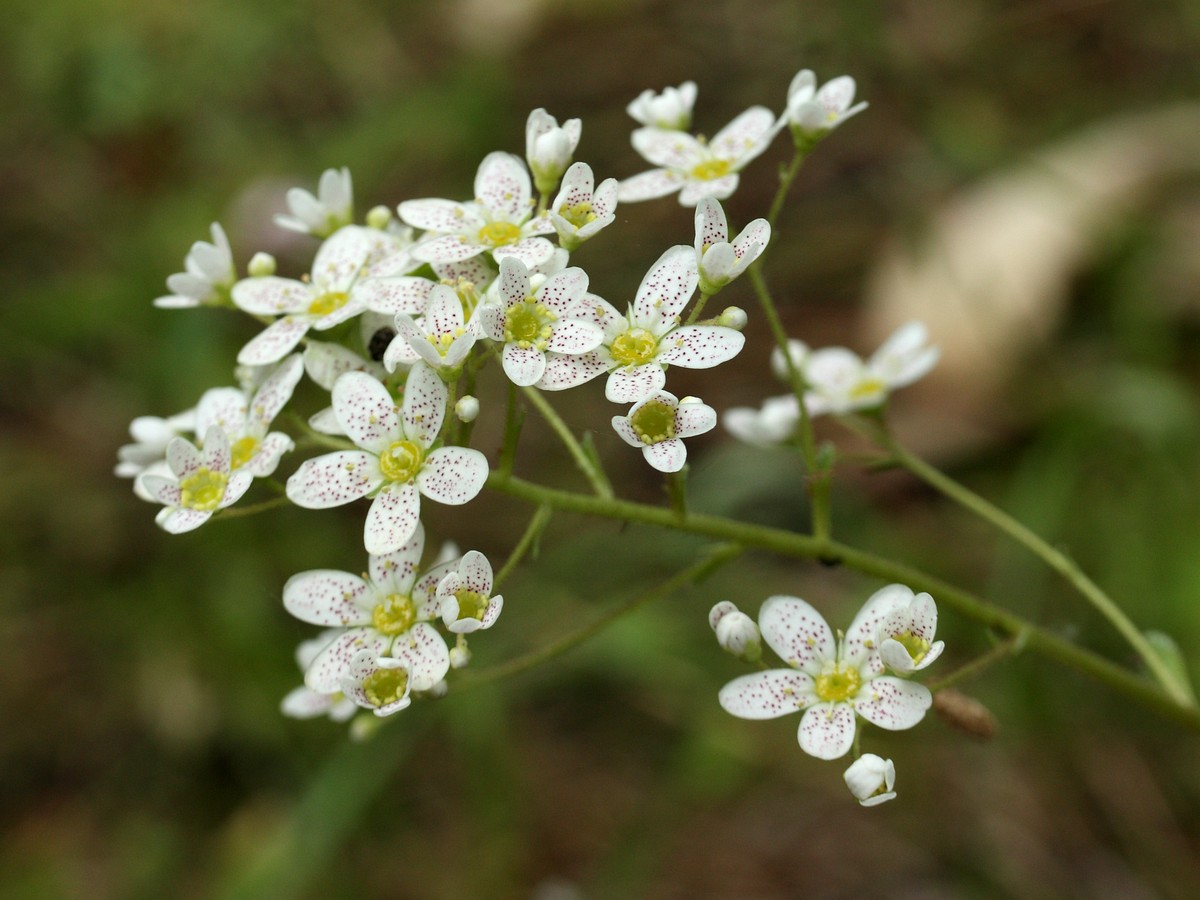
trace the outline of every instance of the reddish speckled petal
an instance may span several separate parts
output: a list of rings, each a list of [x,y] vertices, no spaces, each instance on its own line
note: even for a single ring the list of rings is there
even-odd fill
[[[349,673],[352,661],[357,654],[365,650],[377,654],[385,653],[392,639],[371,628],[364,627],[350,629],[339,635],[317,655],[305,673],[305,684],[311,689],[324,694],[342,691],[342,678]]]
[[[427,690],[443,679],[449,669],[449,653],[444,639],[433,626],[423,622],[415,624],[408,632],[397,636],[391,650],[391,657],[410,667],[410,690],[418,691]]]
[[[660,167],[631,177],[620,182],[617,191],[618,201],[623,203],[636,202],[659,198],[680,190],[686,181],[685,176]]]
[[[390,444],[402,437],[400,418],[397,411],[395,401],[381,382],[365,372],[350,372],[341,376],[334,385],[332,392],[332,404],[339,423],[347,436],[357,445],[377,456],[385,451]]]
[[[578,267],[569,267],[549,277],[535,295],[539,301],[561,318],[576,318],[584,316],[579,308],[579,302],[587,291],[589,280],[584,270]]]
[[[244,468],[234,472],[230,475],[225,488],[224,494],[217,508],[223,509],[236,503],[245,493],[249,489],[254,477],[250,471]]]
[[[512,244],[494,249],[491,255],[498,263],[507,258],[516,258],[523,262],[527,267],[532,268],[542,265],[552,258],[555,251],[555,244],[543,237],[533,236],[524,238]]]
[[[144,474],[139,477],[138,481],[142,488],[149,496],[153,500],[167,506],[178,507],[181,502],[181,490],[177,482],[159,475],[149,474]]]
[[[656,470],[666,473],[672,473],[680,471],[686,462],[687,452],[683,441],[673,438],[650,445],[643,446],[644,459]]]
[[[281,359],[294,349],[311,327],[312,321],[308,316],[296,317],[286,316],[275,321],[243,347],[237,357],[238,363],[244,365],[265,365],[276,362]]]
[[[670,322],[678,317],[696,290],[699,276],[696,257],[693,247],[678,245],[667,250],[653,265],[647,273],[638,289],[633,306],[634,321],[642,327],[654,330],[652,326],[660,322]]]
[[[423,361],[414,365],[406,380],[401,414],[405,436],[425,449],[432,445],[442,428],[450,390],[438,374]]]
[[[346,504],[367,495],[378,487],[383,480],[376,457],[363,451],[339,451],[305,461],[287,481],[286,491],[288,498],[299,506],[312,509],[322,509]]]
[[[909,603],[913,598],[913,591],[902,584],[893,584],[885,587],[874,593],[864,604],[845,633],[841,651],[841,661],[860,668],[867,661],[869,655],[878,656],[878,635],[880,626],[892,612]],[[882,663],[872,659],[872,674],[879,674],[882,670]]]
[[[631,142],[634,148],[641,156],[654,165],[674,170],[689,170],[706,158],[704,147],[695,137],[682,131],[663,129],[652,127],[643,127],[635,130],[631,135]]]
[[[864,685],[854,703],[854,709],[866,720],[879,727],[889,730],[903,730],[913,727],[923,719],[932,702],[932,696],[928,688],[921,684],[890,676],[875,677]]]
[[[714,409],[702,403],[693,402],[683,403],[676,408],[675,425],[676,437],[685,438],[708,432],[716,426],[717,420],[717,415]]]
[[[413,256],[423,262],[436,263],[447,263],[466,260],[478,255],[485,249],[483,245],[467,236],[456,234],[448,234],[426,239],[412,249]]]
[[[216,425],[210,425],[205,432],[203,440],[203,463],[210,471],[229,473],[231,466],[230,439],[224,430]]]
[[[204,457],[201,451],[185,438],[175,437],[168,442],[166,449],[166,460],[171,471],[181,480],[195,473],[204,463]]]
[[[418,606],[420,620],[431,620],[441,615],[440,602],[436,595],[438,587],[447,576],[456,572],[461,559],[454,559],[436,565],[420,575],[412,587],[411,597]]]
[[[497,269],[486,256],[478,256],[467,260],[456,262],[434,264],[433,269],[438,278],[453,283],[464,281],[472,283],[479,292],[484,292],[497,275]]]
[[[275,315],[304,312],[316,296],[312,287],[301,281],[273,276],[247,278],[237,282],[231,290],[231,297],[235,305],[245,311],[258,315]]]
[[[167,507],[160,511],[156,517],[156,524],[165,531],[175,534],[182,533],[196,529],[209,520],[213,512],[188,509]]]
[[[578,355],[595,350],[604,339],[604,333],[601,327],[591,322],[573,319],[560,321],[555,325],[547,347],[548,351],[572,355]]]
[[[289,401],[304,369],[301,356],[297,354],[285,359],[258,388],[249,406],[248,414],[250,419],[256,422],[265,430]],[[229,433],[236,433],[227,427]]]
[[[460,447],[444,447],[430,453],[416,478],[416,484],[422,494],[434,501],[449,505],[465,504],[477,496],[488,476],[489,468],[486,457],[477,450]]]
[[[508,221],[521,222],[528,218],[531,211],[532,188],[528,172],[523,161],[511,153],[496,151],[486,156],[478,168],[474,185],[475,201],[496,215]]]
[[[462,231],[478,231],[485,224],[483,219],[471,205],[443,199],[429,198],[406,201],[399,204],[397,213],[406,224],[419,229],[435,233],[456,233]]]
[[[371,257],[380,253],[380,247],[387,237],[379,230],[356,226],[347,226],[338,230],[321,245],[312,264],[311,282],[322,294],[326,292],[347,292]]]
[[[728,229],[726,217],[720,203],[714,197],[708,196],[701,199],[696,208],[694,220],[695,224],[695,238],[694,247],[698,253],[702,252],[704,247],[728,241]]]
[[[412,538],[396,551],[388,554],[370,556],[369,561],[370,578],[381,593],[406,593],[411,589],[424,548],[425,536],[423,525],[419,522]]]
[[[544,374],[546,362],[545,353],[533,347],[520,347],[514,343],[504,345],[502,356],[502,367],[507,377],[517,386],[530,386],[536,384]]]
[[[803,709],[815,700],[813,692],[813,679],[805,673],[788,669],[775,669],[744,675],[726,684],[720,691],[718,697],[721,706],[728,712],[740,718],[756,720],[777,718]]]
[[[546,367],[541,378],[535,386],[542,390],[553,391],[566,389],[580,385],[604,373],[608,367],[595,351],[580,355],[562,355],[551,353],[546,353]]]
[[[694,325],[679,328],[669,333],[660,340],[657,362],[693,369],[711,368],[735,357],[745,345],[745,339],[743,334],[733,329],[716,325]]]
[[[718,132],[712,139],[708,149],[718,158],[733,161],[739,169],[766,149],[773,134],[776,117],[772,111],[762,106],[755,106],[743,112]]]
[[[459,567],[459,576],[468,589],[488,598],[491,594],[493,578],[493,569],[485,555],[477,551],[470,551],[464,555]]]
[[[364,526],[364,545],[371,555],[383,555],[398,551],[412,538],[419,524],[420,496],[416,487],[412,482],[386,484],[375,497],[366,518]]]
[[[408,275],[404,276],[366,279],[356,284],[352,294],[353,299],[360,300],[372,311],[388,315],[403,313],[416,316],[423,314],[427,306],[429,294],[437,283],[429,279]]]
[[[575,162],[567,170],[562,179],[559,192],[552,203],[551,208],[558,211],[564,206],[570,207],[582,203],[591,201],[594,187],[594,177],[590,166],[582,162]]]
[[[771,597],[762,605],[759,615],[759,626],[766,644],[789,665],[815,675],[819,674],[823,662],[834,659],[836,647],[833,634],[823,617],[810,604],[799,598],[779,595]]]
[[[366,371],[377,367],[349,349],[333,343],[310,340],[303,355],[303,360],[306,372],[313,381],[327,391],[331,391],[338,377],[350,371]]]
[[[371,624],[371,611],[376,595],[369,584],[360,577],[346,572],[322,569],[303,572],[292,576],[285,584],[283,591],[283,603],[287,611],[300,620],[317,625],[349,627]]]
[[[628,416],[614,416],[611,420],[611,424],[618,435],[624,442],[633,447],[642,448],[644,445],[632,425]]]
[[[616,369],[610,374],[606,384],[605,397],[614,403],[636,403],[661,390],[666,382],[666,373],[658,363],[648,363],[643,365]]]
[[[766,219],[759,218],[748,223],[732,242],[733,249],[739,260],[745,260],[748,255],[747,264],[757,258],[769,243],[771,234],[770,225]]]
[[[852,747],[856,725],[854,711],[848,703],[822,703],[806,709],[798,730],[798,739],[801,749],[808,754],[821,759],[832,760],[844,756]]]
[[[264,437],[255,452],[244,465],[245,470],[249,472],[256,478],[263,478],[268,477],[274,473],[282,456],[294,448],[294,442],[291,437],[281,432],[273,432]]]
[[[229,434],[241,436],[246,430],[248,411],[246,395],[240,389],[228,387],[210,389],[203,394],[196,408],[195,421],[195,432],[200,435],[205,434],[210,427],[217,426]]]

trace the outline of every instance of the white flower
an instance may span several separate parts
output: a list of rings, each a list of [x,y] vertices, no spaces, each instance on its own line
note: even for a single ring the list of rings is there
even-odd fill
[[[448,399],[448,389],[437,373],[421,362],[410,371],[405,387],[402,408],[398,410],[386,388],[372,376],[354,371],[341,376],[332,388],[333,411],[343,431],[361,450],[330,453],[304,462],[287,482],[287,496],[300,507],[319,509],[342,505],[363,497],[374,496],[364,527],[364,544],[369,553],[379,555],[394,552],[410,540],[419,525],[420,495],[451,505],[462,505],[477,496],[488,476],[488,460],[478,450],[454,446],[429,450],[440,433]]]
[[[876,407],[884,403],[892,390],[912,383],[927,373],[938,360],[938,348],[929,346],[927,330],[922,323],[913,321],[904,325],[891,335],[866,363],[850,350],[838,347],[821,349],[810,354],[804,362],[803,373],[808,387],[805,402],[811,415],[826,413],[841,414],[855,410]]]
[[[353,199],[352,180],[349,170],[344,167],[340,170],[326,169],[319,179],[317,198],[302,188],[290,188],[286,196],[290,215],[275,215],[276,224],[286,229],[325,238],[353,221]]]
[[[229,439],[221,428],[212,425],[205,434],[203,452],[184,438],[176,437],[169,442],[166,449],[166,460],[172,476],[146,472],[138,476],[142,489],[165,507],[156,517],[156,523],[169,533],[180,533],[192,530],[204,524],[215,512],[236,502],[250,486],[254,476],[247,469],[231,472],[231,456]]]
[[[195,409],[191,409],[169,417],[139,416],[130,423],[129,432],[134,442],[118,448],[118,463],[113,472],[120,478],[135,478],[152,465],[164,460],[167,446],[173,438],[195,432]]]
[[[498,287],[502,305],[481,307],[480,321],[486,337],[503,344],[502,365],[505,373],[513,383],[521,386],[538,385],[549,375],[547,353],[554,353],[560,358],[588,353],[598,347],[604,336],[600,326],[587,320],[588,311],[584,302],[588,284],[587,274],[578,267],[567,268],[545,279],[535,294],[531,292],[530,274],[524,263],[512,256],[502,260]]]
[[[460,262],[489,251],[496,261],[512,255],[531,268],[545,261],[554,253],[554,245],[541,235],[554,231],[548,217],[531,218],[533,210],[532,191],[529,174],[523,162],[514,155],[497,151],[486,156],[475,175],[475,202],[463,203],[440,199],[424,199],[405,201],[398,206],[399,215],[407,224],[426,231],[426,237],[412,249],[416,259],[432,263]]]
[[[443,622],[450,632],[458,634],[467,634],[477,630],[491,628],[503,609],[503,596],[491,596],[493,584],[493,570],[487,558],[479,551],[469,551],[452,571],[445,575],[437,588],[437,599],[440,605]]]
[[[434,284],[430,292],[428,306],[419,324],[407,313],[397,313],[395,317],[396,336],[389,345],[382,359],[389,373],[401,365],[410,367],[419,359],[436,369],[454,370],[462,365],[478,339],[480,332],[475,321],[465,322],[463,304],[458,294],[446,285]]]
[[[351,292],[351,302],[360,303],[368,310],[392,317],[402,313],[411,316],[420,316],[426,312],[434,287],[440,284],[451,287],[458,294],[466,315],[469,319],[479,302],[481,293],[496,279],[496,268],[483,256],[476,256],[460,262],[431,264],[438,280],[406,274],[406,270],[388,274],[376,274],[383,266],[375,267],[354,285]],[[420,261],[413,260],[414,267],[421,265]]]
[[[681,326],[681,314],[694,293],[699,279],[695,251],[690,247],[681,245],[668,249],[645,275],[626,317],[599,297],[589,296],[590,318],[604,329],[603,344],[592,353],[567,361],[551,360],[544,383],[553,377],[557,387],[572,387],[608,370],[605,398],[618,403],[635,403],[662,390],[666,382],[665,365],[696,369],[710,368],[735,357],[745,344],[744,336],[732,328],[713,325]]]
[[[353,716],[357,707],[355,703],[344,696],[339,688],[330,692],[318,692],[306,685],[301,685],[287,694],[281,703],[281,713],[289,718],[305,719],[326,716],[337,722],[345,721]],[[307,670],[313,661],[338,633],[337,629],[330,629],[315,638],[302,642],[296,650],[296,660],[302,672]]]
[[[874,806],[894,799],[896,794],[893,789],[895,781],[895,767],[891,759],[885,760],[874,754],[864,754],[848,767],[844,774],[845,783],[850,791],[863,807]]]
[[[924,592],[914,595],[913,590],[898,584],[891,587],[902,599],[902,603],[884,619],[880,626],[877,638],[880,655],[885,665],[898,675],[906,676],[927,667],[941,655],[944,645],[942,641],[934,641],[937,623],[937,611],[935,602],[929,594]]]
[[[566,120],[560,127],[556,118],[548,114],[545,109],[539,108],[532,111],[527,120],[526,129],[526,158],[538,191],[545,194],[554,189],[563,174],[571,164],[573,155],[581,137],[581,121],[577,119]]]
[[[669,392],[660,391],[634,405],[627,416],[613,416],[612,424],[618,435],[629,445],[642,448],[645,459],[656,470],[666,473],[677,472],[684,466],[687,454],[683,439],[710,431],[717,424],[716,412],[696,398],[690,397],[679,400]]]
[[[567,171],[560,190],[550,207],[550,219],[562,247],[568,251],[574,251],[578,246],[615,220],[618,186],[616,179],[607,179],[595,188],[592,170],[587,164],[580,162],[572,165]]]
[[[761,255],[770,239],[771,231],[768,221],[761,218],[751,221],[731,243],[726,217],[719,200],[712,196],[702,198],[696,206],[695,219],[695,247],[698,263],[700,289],[710,296],[738,276]]]
[[[722,601],[714,606],[709,614],[709,623],[713,630],[720,646],[729,653],[748,662],[757,662],[761,657],[761,637],[758,627],[751,618],[739,610],[731,601]]]
[[[852,106],[856,88],[854,79],[848,76],[841,76],[831,80],[817,90],[815,73],[806,69],[797,73],[789,86],[787,108],[784,119],[790,125],[798,145],[805,146],[824,136],[843,122],[869,106],[865,101]]]
[[[692,112],[697,94],[697,86],[693,81],[686,81],[678,87],[667,87],[659,95],[649,89],[645,90],[634,100],[628,104],[627,111],[630,116],[643,125],[663,129],[685,131],[691,126]]]
[[[263,365],[275,362],[292,350],[311,328],[326,330],[361,313],[367,308],[365,300],[350,296],[352,287],[366,269],[396,253],[398,241],[387,233],[357,226],[345,226],[322,244],[314,260],[310,280],[303,281],[273,276],[253,277],[236,282],[232,290],[232,300],[239,308],[259,316],[282,315],[241,349],[237,358],[240,364]]]
[[[338,690],[356,654],[366,650],[381,656],[407,659],[415,691],[425,690],[444,677],[450,665],[446,642],[430,623],[441,613],[435,591],[454,564],[436,564],[423,574],[417,571],[424,548],[424,530],[419,524],[410,541],[392,553],[369,556],[369,572],[362,576],[335,570],[310,570],[290,577],[283,590],[283,605],[294,617],[312,624],[339,628],[305,666],[305,685],[321,694]]]
[[[738,440],[757,446],[771,446],[785,442],[792,436],[799,420],[799,406],[794,395],[789,394],[766,399],[760,409],[749,407],[734,407],[726,410],[722,416],[722,423],[727,431]]]
[[[633,202],[657,198],[680,190],[679,203],[684,206],[693,206],[706,195],[722,199],[732,195],[738,184],[740,170],[765,150],[777,132],[775,115],[765,107],[755,106],[739,115],[707,142],[684,132],[653,127],[636,129],[632,136],[633,146],[643,157],[658,167],[620,182],[618,197],[621,202]]]
[[[880,622],[901,602],[894,591],[886,587],[869,598],[844,635],[837,640],[821,615],[805,601],[791,596],[773,596],[764,603],[759,613],[759,626],[765,643],[792,668],[761,671],[732,680],[718,693],[723,709],[744,719],[769,719],[804,710],[797,735],[803,751],[821,759],[836,759],[848,752],[853,742],[857,715],[886,730],[902,730],[918,725],[933,701],[929,690],[922,685],[884,674],[884,666],[875,643]]]
[[[244,467],[256,477],[266,477],[273,474],[282,455],[295,447],[292,439],[283,432],[269,432],[270,425],[289,400],[303,372],[303,364],[299,353],[287,358],[262,382],[254,393],[233,388],[217,388],[209,390],[202,397],[196,409],[196,431],[205,434],[210,427],[217,426],[227,435],[231,445],[231,470],[236,471]]]
[[[167,285],[172,293],[155,299],[154,305],[161,308],[188,308],[204,305],[226,303],[229,298],[229,292],[237,277],[230,246],[226,235],[221,226],[214,222],[211,226],[212,243],[198,241],[194,243],[184,261],[185,271],[168,276]]]
[[[303,356],[304,367],[311,380],[327,391],[332,391],[333,386],[341,375],[351,371],[366,372],[379,380],[384,380],[386,373],[382,364],[364,358],[340,344],[308,340]],[[308,423],[314,430],[324,434],[344,435],[331,406],[327,407],[310,416]],[[389,336],[379,349],[381,357],[394,334],[390,326],[387,332]]]
[[[413,684],[410,665],[403,659],[381,657],[367,650],[363,650],[354,657],[347,673],[342,679],[341,688],[345,696],[360,707],[372,710],[377,717],[384,717],[407,708],[411,703]]]

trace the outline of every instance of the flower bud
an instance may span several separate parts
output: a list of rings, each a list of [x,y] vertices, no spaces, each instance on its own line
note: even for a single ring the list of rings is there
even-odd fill
[[[424,692],[422,692],[423,696],[429,699],[443,699],[448,693],[449,689],[447,681],[444,677],[434,684]],[[450,658],[453,660],[453,656]]]
[[[748,320],[747,314],[741,307],[731,306],[724,309],[718,319],[718,324],[722,326],[732,328],[738,331],[742,330],[746,327]]]
[[[461,642],[449,649],[449,657],[451,666],[456,669],[463,668],[469,664],[471,657],[471,653],[465,642]]]
[[[480,405],[478,399],[471,395],[465,395],[458,400],[455,405],[455,414],[460,421],[465,423],[469,423],[475,420],[479,413],[480,409]]]
[[[896,794],[893,789],[895,780],[895,768],[891,759],[885,760],[874,754],[867,753],[858,758],[844,773],[844,780],[849,790],[863,807],[878,805],[895,798]]]
[[[721,647],[732,655],[748,662],[757,662],[761,657],[761,638],[758,627],[750,617],[743,613],[730,601],[724,601],[715,605],[709,613],[709,622]]]
[[[259,250],[251,259],[248,265],[248,271],[251,277],[267,277],[275,274],[276,268],[276,259],[270,254]]]
[[[696,98],[697,88],[694,82],[688,81],[677,87],[666,87],[660,95],[648,88],[626,107],[628,114],[643,125],[671,130],[687,130],[691,124],[693,106]]]
[[[566,170],[571,165],[574,151],[580,139],[581,124],[579,119],[566,120],[561,127],[555,118],[540,108],[533,111],[528,118],[526,128],[526,157],[538,191],[546,195],[555,188]]]
[[[787,343],[788,353],[795,368],[801,371],[809,354],[809,349],[805,343],[799,340],[789,339]],[[770,363],[772,372],[778,379],[784,382],[790,382],[790,376],[785,359],[781,349],[777,347],[772,350]]]
[[[391,221],[392,217],[391,211],[387,206],[379,205],[374,207],[367,213],[366,220],[368,227],[378,230],[385,230]]]

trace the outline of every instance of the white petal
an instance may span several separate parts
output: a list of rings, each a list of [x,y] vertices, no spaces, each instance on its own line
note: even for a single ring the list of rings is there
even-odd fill
[[[580,302],[588,288],[588,276],[580,267],[570,267],[554,274],[548,278],[536,294],[537,299],[561,318],[574,318],[580,306]]]
[[[687,451],[683,442],[677,438],[673,438],[649,445],[643,446],[643,455],[647,462],[656,470],[666,473],[672,473],[680,471],[686,462]]]
[[[332,404],[339,423],[347,436],[358,446],[376,455],[380,454],[393,442],[401,438],[401,425],[395,402],[385,386],[372,376],[363,372],[350,372],[341,376],[334,385],[332,393]]]
[[[368,625],[371,621],[370,611],[363,608],[362,602],[368,595],[373,596],[370,585],[359,576],[336,570],[310,570],[293,576],[286,582],[283,591],[283,605],[288,612],[302,621],[318,625],[342,627]]]
[[[416,484],[422,494],[437,502],[449,505],[459,505],[469,502],[479,493],[488,476],[489,468],[486,457],[477,450],[460,447],[442,447],[428,456],[416,478]]]
[[[438,283],[429,279],[412,276],[398,276],[394,277],[372,278],[358,282],[353,289],[352,297],[363,302],[369,310],[389,315],[403,313],[416,316],[423,314],[427,306],[429,294]]]
[[[796,597],[777,595],[769,598],[761,607],[758,621],[763,638],[769,647],[788,664],[814,675],[819,675],[823,661],[834,659],[836,648],[832,632],[822,616],[810,604]]]
[[[411,252],[416,259],[431,263],[448,263],[466,260],[478,255],[485,249],[483,245],[462,235],[452,234],[438,236],[431,239],[427,239],[414,246]]]
[[[250,405],[250,416],[264,429],[270,424],[289,401],[304,369],[301,356],[297,354],[284,360],[258,388]]]
[[[578,355],[592,351],[599,347],[604,338],[604,331],[598,326],[591,322],[580,320],[565,320],[557,323],[553,328],[552,334],[547,346],[548,351],[563,354]]]
[[[765,150],[773,133],[776,117],[772,111],[764,107],[754,106],[742,113],[717,133],[710,142],[709,149],[718,158],[734,161],[738,169]]]
[[[470,205],[442,199],[429,198],[402,202],[398,208],[398,214],[408,225],[434,233],[455,233],[471,230],[477,231],[484,225],[484,221]]]
[[[653,329],[652,324],[660,322],[672,322],[678,317],[695,292],[698,282],[698,271],[696,257],[692,247],[680,245],[668,249],[651,267],[639,286],[633,306],[634,319],[641,327]]]
[[[710,368],[732,359],[741,351],[745,343],[744,335],[736,330],[716,325],[694,325],[679,328],[671,332],[661,340],[657,361],[692,369]]]
[[[350,225],[341,228],[321,244],[313,263],[311,273],[312,284],[322,292],[347,292],[367,263],[373,252],[377,251],[382,233],[374,229]]]
[[[813,680],[809,675],[795,670],[775,669],[744,675],[726,684],[720,691],[718,697],[720,704],[727,712],[744,719],[772,719],[803,709],[814,701]]]
[[[234,285],[231,292],[233,302],[241,309],[257,315],[274,315],[305,312],[314,298],[314,292],[311,286],[300,281],[272,276],[243,279]]]
[[[387,554],[370,556],[369,561],[370,577],[379,591],[385,594],[394,593],[408,593],[414,582],[418,565],[424,549],[425,534],[423,527],[419,522],[412,538],[396,551]]]
[[[237,388],[214,388],[205,392],[197,405],[196,414],[196,428],[198,433],[203,434],[212,426],[217,426],[226,432],[240,437],[245,432],[248,406],[245,394]]]
[[[191,509],[164,507],[156,517],[156,524],[165,531],[175,534],[184,533],[198,528],[211,518],[213,512]]]
[[[740,177],[738,173],[734,172],[715,179],[700,180],[692,179],[686,182],[682,188],[678,199],[681,206],[691,207],[707,196],[719,199],[725,199],[734,193],[739,183]]]
[[[631,136],[631,142],[635,150],[653,165],[673,170],[689,170],[704,159],[706,151],[697,139],[685,132],[651,127],[644,127],[635,130]]]
[[[562,355],[551,353],[546,353],[546,365],[541,379],[536,383],[536,387],[541,390],[554,391],[566,389],[580,385],[604,373],[607,367],[595,352],[579,355]]]
[[[181,480],[195,473],[204,464],[202,452],[187,440],[181,437],[176,437],[169,441],[166,448],[166,459],[171,471]]]
[[[391,649],[391,657],[410,667],[410,689],[414,691],[428,690],[445,676],[449,668],[449,652],[444,640],[434,627],[426,623],[417,623],[407,632],[397,637]]]
[[[304,369],[312,380],[327,391],[331,391],[334,384],[341,375],[353,371],[364,371],[370,369],[372,364],[347,348],[335,343],[309,340],[303,355]]]
[[[531,211],[530,202],[532,191],[529,174],[522,160],[512,154],[496,151],[484,158],[477,171],[474,187],[475,200],[487,209],[509,221],[521,222],[525,220]]]
[[[644,446],[637,432],[634,428],[628,416],[614,416],[611,420],[612,426],[622,440],[629,445],[640,449]]]
[[[854,710],[846,703],[821,703],[806,710],[799,727],[798,738],[802,750],[812,756],[828,760],[839,758],[847,753],[852,746],[855,732],[855,721]]]
[[[405,436],[425,449],[431,446],[441,431],[450,389],[436,372],[425,363],[417,363],[410,372],[405,384],[403,404],[401,414]]]
[[[231,467],[231,459],[230,440],[225,431],[218,426],[213,425],[208,427],[204,434],[204,441],[202,462],[211,472],[229,472]]]
[[[865,685],[854,702],[854,710],[869,722],[887,730],[901,730],[911,728],[921,721],[932,703],[932,694],[924,685],[890,676],[881,676],[872,679]]]
[[[639,202],[665,196],[679,190],[687,180],[684,175],[660,168],[651,170],[621,181],[618,186],[617,197],[621,203]]]
[[[893,584],[883,588],[871,595],[857,614],[845,633],[842,650],[842,662],[857,666],[862,665],[870,653],[877,650],[877,637],[880,626],[894,610],[909,604],[913,597],[913,591],[902,584]]]
[[[243,347],[237,357],[238,363],[244,365],[265,365],[279,361],[291,351],[300,342],[311,326],[311,320],[306,317],[294,317],[286,316],[275,321]]]
[[[350,671],[352,662],[356,655],[364,651],[380,654],[386,651],[392,639],[369,627],[350,629],[340,634],[320,652],[307,669],[304,679],[306,686],[321,693],[333,693],[342,691],[342,680]]]
[[[675,433],[677,438],[686,438],[711,431],[717,424],[717,415],[714,409],[702,403],[688,402],[679,405],[676,411],[675,422]]]
[[[544,374],[546,359],[544,352],[532,347],[520,347],[514,343],[507,343],[502,351],[502,367],[507,377],[517,386],[530,386],[539,381]]]
[[[340,451],[305,461],[287,481],[286,492],[289,499],[301,507],[319,509],[342,505],[367,495],[382,483],[383,479],[375,456],[361,451]]]
[[[666,376],[662,366],[657,363],[648,363],[642,365],[616,369],[610,374],[606,384],[605,397],[612,402],[621,403],[636,403],[661,390],[666,382]]]
[[[263,438],[255,452],[242,466],[256,478],[263,478],[271,476],[277,468],[282,455],[294,449],[294,442],[291,437],[281,432],[273,432]]]
[[[520,260],[530,268],[541,266],[551,260],[555,252],[555,245],[545,238],[536,236],[524,238],[512,244],[496,248],[492,252],[492,256],[498,263],[507,258],[515,258]]]
[[[420,496],[416,487],[412,482],[386,484],[375,497],[369,510],[364,525],[364,546],[371,555],[384,555],[398,551],[413,537],[419,524]]]

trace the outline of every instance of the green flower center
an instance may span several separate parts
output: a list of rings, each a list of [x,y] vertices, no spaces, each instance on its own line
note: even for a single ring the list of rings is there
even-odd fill
[[[598,218],[592,210],[592,204],[588,200],[573,205],[563,204],[559,210],[559,214],[576,229],[580,229]]]
[[[378,669],[364,680],[362,687],[366,698],[377,708],[384,707],[399,700],[403,697],[408,685],[408,673],[402,668],[394,669]]]
[[[231,448],[231,468],[235,470],[245,465],[256,453],[260,445],[259,439],[251,436],[246,436],[234,442]]]
[[[610,347],[610,351],[614,359],[623,366],[644,364],[654,359],[657,352],[658,342],[652,333],[642,328],[632,328],[617,336],[613,341]]]
[[[319,316],[326,316],[345,305],[349,298],[347,292],[328,292],[318,297],[309,305],[307,312],[312,315]]]
[[[506,222],[499,221],[486,224],[478,233],[478,240],[483,243],[495,248],[509,245],[514,243],[520,238],[521,232],[519,226]]]
[[[180,482],[181,498],[180,507],[204,511],[215,511],[224,497],[228,477],[226,473],[212,471],[206,467],[202,467]]]
[[[460,278],[454,281],[444,279],[440,282],[454,289],[459,298],[464,313],[464,321],[468,321],[481,300],[478,289],[474,283],[464,278]]]
[[[489,598],[476,592],[464,588],[454,593],[459,605],[458,620],[469,618],[481,621],[489,602]]]
[[[545,351],[552,333],[551,323],[558,319],[549,309],[532,298],[509,307],[505,315],[504,326],[504,337],[506,342],[515,343],[523,349],[531,347]]]
[[[694,178],[701,180],[713,180],[723,177],[729,173],[731,166],[730,161],[719,159],[712,159],[698,164],[692,169],[691,174]]]
[[[423,453],[419,445],[411,441],[401,440],[392,443],[379,457],[380,468],[385,478],[394,482],[407,482],[412,480],[420,469],[423,459]]]
[[[875,396],[881,394],[886,390],[886,386],[884,382],[877,378],[865,378],[854,385],[850,392],[850,397],[857,400]]]
[[[930,649],[930,642],[925,638],[915,635],[910,630],[906,632],[888,636],[900,643],[908,653],[914,664],[920,663]]]
[[[653,399],[643,404],[630,418],[630,423],[640,440],[648,446],[673,438],[675,434],[675,408],[663,400]]]
[[[372,612],[372,623],[375,629],[388,636],[395,636],[406,632],[412,627],[416,620],[416,608],[410,596],[403,594],[389,594],[379,603],[375,606]]]
[[[815,692],[818,698],[825,702],[844,702],[853,699],[858,693],[862,686],[862,678],[858,670],[850,666],[839,664],[828,666],[817,678],[815,685]]]

